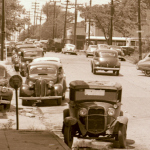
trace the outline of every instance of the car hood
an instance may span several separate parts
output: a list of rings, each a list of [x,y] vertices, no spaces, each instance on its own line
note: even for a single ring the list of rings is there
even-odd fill
[[[35,82],[37,80],[43,80],[43,79],[47,81],[47,82],[52,81],[55,83],[57,82],[57,77],[53,75],[30,75],[29,78],[29,80]]]
[[[117,65],[118,65],[118,60],[119,62],[118,58],[100,58],[99,60],[101,65],[104,67],[106,66],[109,67],[113,67]]]
[[[86,109],[95,108],[103,108],[108,109],[106,108],[112,107],[112,104],[103,102],[85,102],[77,104],[79,108],[88,108]]]

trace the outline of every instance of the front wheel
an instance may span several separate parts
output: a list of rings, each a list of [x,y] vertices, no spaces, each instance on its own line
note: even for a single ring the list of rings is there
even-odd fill
[[[145,75],[148,77],[150,77],[150,70],[145,70]]]
[[[20,73],[22,77],[25,77],[26,76],[26,72],[25,71],[21,71]]]
[[[60,99],[57,99],[57,105],[61,105],[62,101],[62,98],[58,98]]]
[[[19,67],[17,66],[14,67],[15,71],[19,71]]]
[[[73,130],[72,126],[66,126],[65,124],[64,129],[64,141],[71,149],[73,142],[73,131],[72,128]]]
[[[120,143],[120,148],[126,148],[126,135],[127,125],[121,124],[119,127],[118,135],[119,145]]]

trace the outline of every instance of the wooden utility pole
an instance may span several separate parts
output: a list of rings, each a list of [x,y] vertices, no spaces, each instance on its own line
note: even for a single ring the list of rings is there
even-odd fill
[[[91,23],[91,19],[89,17],[89,25],[88,38],[88,47],[90,44],[90,29]],[[91,9],[92,0],[90,0],[90,7]]]
[[[3,61],[3,54],[5,43],[5,0],[2,0],[2,20],[1,33],[1,61]]]
[[[66,38],[66,27],[67,15],[68,6],[69,0],[66,1],[66,6],[65,17],[64,26],[64,30],[63,43],[65,46]]]
[[[76,45],[76,33],[77,21],[77,0],[75,0],[75,17],[74,30],[74,45]]]
[[[142,58],[142,45],[141,36],[142,38],[141,33],[141,13],[140,15],[141,11],[140,2],[142,1],[138,0],[138,29],[139,43],[139,60],[143,59]]]
[[[35,2],[33,3],[32,3],[34,8],[31,9],[34,9],[34,29],[33,27],[34,31],[35,33],[35,29],[36,19],[36,13],[38,12],[36,12],[39,7],[39,3]]]
[[[112,45],[112,41],[113,31],[113,19],[114,9],[113,4],[113,0],[111,0],[111,17],[110,24],[110,28],[109,41],[109,45]]]

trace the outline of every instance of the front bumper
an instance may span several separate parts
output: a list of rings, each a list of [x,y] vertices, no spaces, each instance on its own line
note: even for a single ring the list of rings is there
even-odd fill
[[[45,100],[58,99],[62,98],[62,96],[48,96],[44,97],[18,97],[23,100],[28,100],[32,101],[33,99],[33,101],[36,100]]]
[[[105,71],[110,70],[111,70],[114,71],[112,70],[117,71],[121,69],[119,68],[113,68],[101,67],[95,66],[94,69],[99,70],[107,70]]]

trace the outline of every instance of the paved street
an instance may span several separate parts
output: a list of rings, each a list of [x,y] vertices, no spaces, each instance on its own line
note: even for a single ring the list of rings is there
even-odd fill
[[[127,134],[127,149],[144,150],[148,150],[150,146],[149,140],[150,138],[149,132],[150,120],[149,121],[150,113],[149,109],[150,105],[149,99],[150,97],[150,78],[145,76],[141,71],[136,70],[136,66],[126,61],[121,63],[121,70],[119,76],[115,76],[110,72],[100,72],[96,75],[93,75],[91,72],[90,62],[93,57],[86,58],[85,55],[67,55],[59,53],[47,52],[45,56],[50,56],[57,57],[61,58],[64,68],[66,75],[67,82],[67,86],[69,86],[69,82],[73,80],[105,80],[116,81],[122,84],[123,90],[122,101],[123,105],[122,106],[122,110],[124,111],[124,115],[128,117],[129,119]],[[38,108],[40,115],[41,113],[42,121],[43,125],[51,128],[59,137],[63,139],[61,132],[62,123],[63,117],[62,113],[64,109],[68,107],[67,101],[68,103],[69,94],[67,90],[66,95],[66,101],[65,99],[60,107],[56,105],[55,101],[53,101],[52,106],[48,107],[40,107]],[[117,145],[115,143],[108,141],[109,142],[89,141],[87,140],[83,142],[82,140],[75,139],[74,146],[74,150],[81,146],[83,147],[87,145],[94,148],[89,149],[93,149],[99,148],[97,149],[108,148],[117,149]],[[21,102],[18,103],[21,104]],[[31,107],[26,107],[29,108]]]

